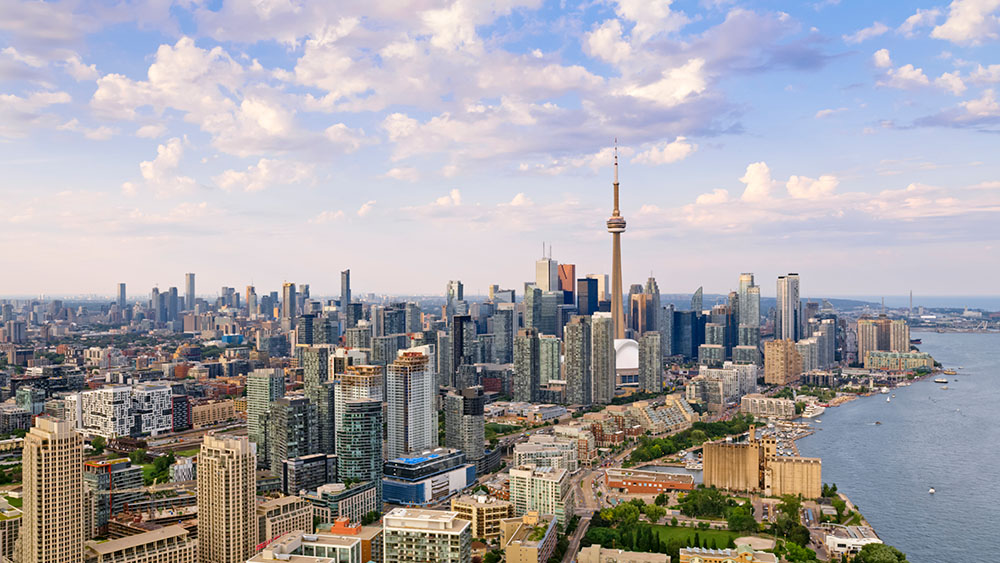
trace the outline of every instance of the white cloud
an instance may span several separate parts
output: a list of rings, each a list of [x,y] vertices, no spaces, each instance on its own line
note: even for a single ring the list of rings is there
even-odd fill
[[[789,179],[786,185],[789,195],[794,198],[799,199],[819,199],[831,195],[839,184],[839,180],[834,176],[830,175],[823,175],[819,179],[815,179],[804,176],[797,176],[793,175]]]
[[[687,61],[684,65],[663,71],[660,79],[644,85],[632,84],[624,89],[623,93],[632,97],[649,101],[663,107],[672,107],[681,103],[693,94],[701,94],[707,87],[707,78],[704,71],[705,59],[695,58]]]
[[[727,190],[719,188],[712,191],[712,192],[700,194],[696,199],[695,203],[698,205],[707,205],[720,204],[729,201],[729,194]]]
[[[586,34],[584,46],[587,54],[614,64],[620,63],[628,59],[632,52],[631,46],[623,37],[623,32],[621,22],[615,18],[604,22]]]
[[[932,9],[917,9],[915,13],[907,18],[895,31],[909,38],[915,37],[917,29],[925,27],[933,26],[941,13],[937,8]]]
[[[77,81],[87,81],[96,80],[99,75],[95,64],[86,65],[82,62],[79,56],[75,54],[65,60],[66,72]]]
[[[996,117],[1000,116],[1000,104],[997,100],[993,89],[989,89],[984,91],[981,98],[970,100],[960,104],[964,107],[970,116],[979,118],[988,117]]]
[[[525,207],[533,205],[535,203],[524,193],[519,191],[512,199],[508,204],[509,206],[516,207]]]
[[[166,133],[167,128],[161,124],[151,124],[140,127],[135,133],[136,136],[142,138],[147,138],[152,139],[160,137]]]
[[[751,202],[758,201],[763,201],[769,199],[771,190],[774,187],[775,183],[771,176],[770,169],[764,161],[748,164],[744,176],[739,179],[746,186],[740,199]]]
[[[184,142],[181,138],[173,137],[163,144],[158,145],[156,157],[151,161],[142,161],[139,166],[143,183],[125,182],[122,187],[125,194],[134,195],[143,186],[150,188],[157,196],[162,197],[190,192],[197,184],[193,178],[181,175],[177,173],[184,151]]]
[[[317,224],[323,224],[338,221],[344,219],[345,213],[341,210],[333,211],[327,210],[321,212],[313,218],[309,220],[310,223]]]
[[[412,167],[398,167],[388,170],[382,177],[405,181],[412,182],[419,180],[420,175],[417,169]]]
[[[907,64],[898,68],[887,71],[885,79],[878,82],[878,85],[883,86],[900,89],[910,89],[929,85],[930,81],[921,68],[916,68],[911,64]]]
[[[11,94],[0,94],[0,137],[18,138],[23,137],[34,130],[40,128],[57,126],[58,122],[55,115],[46,111],[50,106],[69,103],[72,99],[68,93],[51,91],[37,91],[22,97]]]
[[[222,189],[228,191],[239,188],[247,192],[261,191],[271,187],[305,183],[313,180],[313,166],[293,161],[284,161],[262,158],[254,165],[249,166],[246,171],[227,170],[212,179]]]
[[[681,136],[670,142],[663,142],[653,145],[648,149],[636,155],[631,161],[633,163],[655,165],[666,164],[682,160],[697,150],[697,145],[687,141],[685,137]]]
[[[950,92],[955,95],[960,95],[966,91],[966,86],[960,75],[957,71],[953,73],[944,73],[936,79],[935,78],[934,84],[939,87]]]
[[[824,109],[817,111],[814,117],[818,119],[822,119],[841,112],[847,111],[848,108],[844,107],[834,109],[830,108]]]
[[[107,126],[99,126],[95,128],[87,128],[82,125],[76,117],[57,127],[58,130],[69,131],[83,134],[87,138],[93,140],[107,140],[111,138],[115,131],[111,128]]]
[[[359,217],[364,217],[369,215],[374,208],[376,204],[376,200],[370,200],[361,205],[361,206],[356,212]]]
[[[872,38],[882,35],[888,31],[889,31],[889,27],[880,22],[876,22],[871,26],[860,30],[853,34],[847,35],[843,35],[842,38],[847,44],[858,44]]]
[[[631,34],[632,38],[639,42],[645,42],[652,37],[661,33],[671,33],[679,30],[691,21],[684,13],[671,10],[672,0],[617,0],[616,13],[621,17],[635,23]]]
[[[1000,0],[952,0],[949,9],[949,13],[944,23],[934,28],[931,33],[931,37],[950,41],[954,43],[978,45],[984,41],[997,39],[1000,31],[1000,17],[996,14],[1000,7]]]
[[[892,66],[892,62],[890,56],[889,50],[883,48],[875,52],[873,56],[873,61],[876,67],[883,68],[888,68]]]
[[[452,189],[447,195],[437,198],[432,205],[439,207],[456,207],[461,205],[461,195],[459,189]]]
[[[1000,82],[1000,64],[993,64],[986,67],[980,64],[976,68],[969,76],[971,81],[978,84],[983,84],[996,83]]]

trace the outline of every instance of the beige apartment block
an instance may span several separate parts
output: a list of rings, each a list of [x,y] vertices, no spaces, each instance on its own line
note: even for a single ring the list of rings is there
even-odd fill
[[[244,563],[253,555],[258,533],[255,507],[256,483],[256,458],[254,446],[247,438],[208,434],[205,438],[199,455],[198,472],[198,528],[199,563]]]

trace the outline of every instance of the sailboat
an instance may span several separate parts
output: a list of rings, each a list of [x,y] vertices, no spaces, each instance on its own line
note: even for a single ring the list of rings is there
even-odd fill
[[[886,400],[887,404],[889,402],[891,402],[891,398],[889,397],[887,397]]]

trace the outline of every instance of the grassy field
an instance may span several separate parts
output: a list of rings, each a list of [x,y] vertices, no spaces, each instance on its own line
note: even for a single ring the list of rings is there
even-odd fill
[[[198,455],[200,451],[200,447],[197,447],[188,449],[176,451],[174,453],[175,457],[193,457]]]
[[[12,507],[19,508],[21,509],[23,500],[20,498],[16,498],[8,496],[7,495],[6,499]]]
[[[705,540],[710,547],[713,539],[715,540],[717,548],[723,548],[729,543],[730,539],[734,539],[741,536],[734,532],[719,530],[703,530],[685,527],[675,527],[660,525],[653,526],[659,535],[662,541],[668,542],[675,537],[686,543],[690,537],[692,540],[697,532],[700,540]]]

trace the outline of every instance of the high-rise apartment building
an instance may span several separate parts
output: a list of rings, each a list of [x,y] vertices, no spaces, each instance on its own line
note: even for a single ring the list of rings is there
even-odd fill
[[[257,451],[261,453],[258,457],[258,461],[262,466],[269,467],[270,463],[268,436],[268,417],[272,403],[285,395],[285,378],[280,368],[263,368],[256,369],[247,376],[247,416],[248,438],[257,446]]]
[[[319,443],[317,416],[317,408],[305,397],[282,397],[271,404],[268,422],[269,435],[267,441],[270,448],[269,457],[271,473],[275,475],[281,475],[285,460],[318,453]]]
[[[437,446],[438,426],[438,412],[436,406],[437,392],[438,388],[435,375],[429,367],[429,358],[421,352],[405,352],[387,367],[386,386],[388,407],[387,414],[388,455],[389,459],[401,457],[410,452],[417,452]]]
[[[798,341],[802,336],[802,329],[803,323],[800,296],[799,275],[795,273],[790,273],[784,276],[779,276],[777,283],[777,292],[775,326],[775,339]]]
[[[347,401],[363,399],[373,399],[382,402],[385,397],[384,370],[383,366],[367,365],[346,366],[344,373],[335,375],[334,386],[334,397],[335,401],[334,414],[334,427],[339,440],[339,430],[342,425]],[[343,445],[339,441],[335,444],[337,452],[341,451]]]
[[[562,342],[556,336],[546,334],[539,337],[539,386],[547,385],[550,380],[557,380],[561,379],[561,354]]]
[[[661,393],[663,388],[662,383],[663,365],[661,351],[660,333],[656,331],[650,331],[643,334],[639,341],[639,384],[642,391],[648,393]]]
[[[340,479],[350,479],[358,481],[375,482],[378,493],[377,498],[382,499],[381,486],[383,473],[382,440],[383,427],[382,402],[374,399],[357,399],[345,401],[341,423],[337,429],[338,457],[338,475]]]
[[[151,435],[155,436],[173,430],[172,402],[170,388],[165,385],[142,383],[134,385],[115,385],[73,394],[66,398],[65,418],[75,428],[92,435],[100,435],[107,439],[129,436],[135,437]]]
[[[514,355],[513,397],[515,401],[531,402],[537,399],[540,382],[540,341],[537,329],[533,328],[526,328],[519,331],[514,343]]]
[[[348,306],[351,302],[350,268],[340,272],[341,281],[340,310],[342,314],[346,311]]]
[[[305,395],[316,408],[318,421],[319,453],[326,453],[331,454],[335,452],[334,403],[334,384],[330,379],[330,357],[332,349],[330,345],[302,346],[301,353],[303,372],[303,379]]]
[[[516,332],[516,320],[517,316],[513,303],[500,303],[493,317],[493,332],[494,338],[493,342],[494,362],[502,364],[513,362],[513,358],[514,336]]]
[[[582,405],[588,405],[593,402],[592,397],[593,390],[591,361],[592,353],[591,317],[580,315],[573,317],[564,329],[565,341],[565,365],[566,399],[569,404]]]
[[[23,503],[21,509],[23,514],[16,559],[20,563],[69,563],[82,561],[84,540],[82,463],[83,437],[74,431],[70,423],[42,416],[36,418],[34,427],[25,435],[22,454]]]
[[[531,328],[542,331],[542,298],[543,292],[537,287],[532,285],[525,288],[524,309],[524,320],[523,322],[524,328]]]
[[[794,343],[790,340],[773,340],[766,342],[764,347],[765,357],[765,383],[772,385],[786,385],[798,379],[802,372],[802,358]]]
[[[482,387],[476,386],[450,392],[444,396],[445,428],[445,447],[459,449],[465,453],[467,461],[472,463],[485,457],[485,426],[484,410],[485,400]]]
[[[118,283],[118,296],[117,300],[118,306],[120,310],[124,311],[127,303],[126,284],[124,283]]]
[[[247,285],[245,291],[245,298],[248,318],[256,318],[258,315],[259,301],[254,286]]]
[[[895,319],[891,321],[890,328],[889,351],[896,352],[910,352],[910,338],[909,327],[907,321],[903,319]]]
[[[383,521],[384,563],[432,562],[437,563],[469,563],[471,559],[471,522],[460,518],[456,512],[437,511],[405,508],[397,508],[386,514]]]
[[[549,467],[536,467],[531,464],[510,469],[509,473],[510,477],[509,482],[510,500],[513,505],[515,516],[522,516],[528,512],[536,511],[543,514],[555,514],[560,528],[564,528],[569,519],[574,515],[575,498],[568,470]]]
[[[195,273],[187,273],[185,276],[185,310],[189,311],[193,311],[195,307]]]
[[[140,490],[143,485],[143,469],[139,466],[132,466],[128,458],[94,461],[87,461],[83,465],[84,499],[84,537],[89,537],[107,534],[108,523],[112,517],[125,511],[129,503],[143,500],[147,496]]]
[[[209,434],[204,437],[198,460],[198,563],[244,563],[254,554],[257,541],[257,522],[255,517],[256,481],[256,462],[255,447],[247,438]]]
[[[612,315],[605,313],[597,313],[592,316],[591,326],[592,342],[591,346],[592,354],[592,399],[595,404],[609,404],[614,397],[616,378],[616,357],[614,343],[614,328]]]

